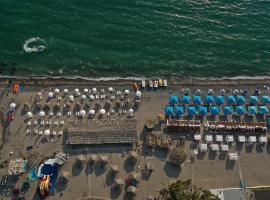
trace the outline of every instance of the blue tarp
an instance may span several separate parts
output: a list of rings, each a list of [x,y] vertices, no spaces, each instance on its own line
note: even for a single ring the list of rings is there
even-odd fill
[[[263,104],[267,104],[270,103],[270,97],[268,96],[262,96],[261,101]]]
[[[210,109],[211,115],[216,116],[214,115],[219,115],[219,107],[217,106],[211,106]]]
[[[198,111],[199,115],[202,116],[207,115],[207,107],[205,106],[199,106]]]
[[[193,96],[193,103],[196,104],[201,104],[202,100],[201,101],[201,96]]]
[[[227,104],[231,105],[232,104],[236,103],[236,101],[235,96],[229,95],[227,97]]]
[[[178,96],[172,95],[170,96],[169,97],[169,103],[172,105],[177,105],[178,103]]]
[[[216,100],[215,98],[216,102],[216,104],[219,105],[224,104],[224,96],[216,96]]]
[[[190,102],[190,96],[184,95],[186,96],[182,96],[181,102],[183,103],[181,104],[189,104]]]
[[[249,106],[248,109],[248,113],[252,115],[256,114],[257,112],[257,108],[254,106]]]
[[[191,116],[198,114],[196,112],[196,110],[195,106],[189,106],[188,108],[187,106],[188,115]]]
[[[165,109],[165,115],[169,116],[173,116],[174,115],[174,111],[172,106],[166,106]]]
[[[236,101],[238,105],[242,105],[245,104],[245,97],[241,95],[237,95],[239,96],[236,96]]]
[[[258,109],[258,113],[261,114],[265,114],[269,113],[268,107],[266,106],[259,106]]]
[[[183,116],[184,114],[184,108],[181,106],[177,106],[175,109],[175,113],[177,117]]]
[[[258,96],[250,96],[250,104],[257,104],[259,100],[258,101]]]
[[[240,115],[242,115],[246,113],[245,107],[243,106],[236,106],[236,113]]]
[[[223,106],[223,113],[226,115],[232,114],[233,112],[232,106]]]
[[[204,101],[205,104],[213,104],[214,103],[214,99],[212,95],[206,95]]]

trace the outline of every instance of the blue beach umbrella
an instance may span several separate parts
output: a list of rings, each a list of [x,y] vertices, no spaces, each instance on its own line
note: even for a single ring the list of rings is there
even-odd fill
[[[256,114],[257,112],[257,108],[254,106],[249,106],[248,109],[248,113],[252,115]]]
[[[202,101],[201,98],[201,96],[193,96],[193,103],[196,104],[200,105]]]
[[[236,101],[235,96],[229,95],[227,97],[227,104],[231,105],[232,104],[236,103]]]
[[[205,98],[204,103],[207,104],[213,104],[214,103],[214,99],[212,95],[206,95]]]
[[[187,106],[188,115],[191,116],[196,115],[197,114],[195,106],[189,106],[188,108]]]
[[[258,113],[261,114],[265,114],[269,113],[268,107],[266,106],[259,106],[258,109]]]
[[[172,95],[170,96],[169,97],[169,103],[172,105],[177,105],[178,103],[178,96]]]
[[[236,112],[238,115],[242,115],[246,113],[245,107],[243,106],[236,106]]]
[[[239,96],[236,96],[236,101],[238,105],[242,105],[245,104],[245,97],[241,95],[237,95]]]
[[[216,96],[216,97],[215,101],[216,99],[216,104],[219,105],[224,104],[224,96],[221,96],[220,95]]]
[[[184,107],[182,106],[176,106],[175,111],[176,116],[179,117],[183,116],[184,114]]]
[[[184,95],[186,96],[182,96],[181,102],[183,103],[181,104],[189,104],[190,102],[190,96]]]
[[[250,96],[250,104],[257,104],[259,102],[258,97],[259,96]]]
[[[172,106],[166,106],[165,109],[165,115],[170,116],[174,116],[175,112],[174,114],[174,110]]]
[[[210,109],[211,115],[215,116],[218,115],[219,115],[219,107],[217,106],[211,106]]]
[[[232,106],[223,106],[223,113],[226,115],[232,114],[233,112]]]
[[[261,102],[264,104],[269,104],[270,102],[270,97],[268,96],[262,96],[261,98]]]
[[[202,116],[207,115],[207,107],[205,106],[199,106],[198,111],[199,115]]]

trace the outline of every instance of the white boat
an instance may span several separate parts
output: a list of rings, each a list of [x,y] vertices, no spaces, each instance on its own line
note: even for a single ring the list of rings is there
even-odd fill
[[[34,37],[32,38],[31,38],[25,41],[24,46],[23,44],[23,49],[26,53],[41,52],[45,50],[45,46],[44,45],[34,46],[30,47],[30,44],[33,43],[40,41],[44,41],[38,37]]]
[[[165,78],[163,81],[163,86],[165,87],[169,86],[167,84],[167,80]]]

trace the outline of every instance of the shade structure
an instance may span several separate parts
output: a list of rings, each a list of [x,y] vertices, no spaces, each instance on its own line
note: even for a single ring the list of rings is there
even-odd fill
[[[267,137],[265,136],[260,136],[259,138],[259,142],[262,143],[267,143]]]
[[[219,105],[224,104],[224,96],[221,96],[219,95],[215,97],[216,104]]]
[[[267,106],[259,106],[258,109],[258,113],[261,114],[265,114],[269,113],[269,110]]]
[[[229,150],[229,145],[225,144],[221,145],[220,144],[221,150],[222,151],[228,152]]]
[[[170,116],[174,116],[175,115],[174,110],[172,106],[166,106],[165,109],[165,115]]]
[[[193,116],[197,114],[195,106],[190,106],[188,107],[187,108],[188,114],[189,116]]]
[[[39,114],[40,117],[44,117],[45,116],[45,112],[44,111],[40,111]]]
[[[205,106],[199,106],[198,110],[198,114],[201,116],[207,115],[207,107]]]
[[[204,99],[204,103],[207,104],[213,104],[214,102],[214,97],[211,95],[206,95]]]
[[[242,105],[245,104],[245,97],[241,95],[237,95],[239,96],[236,96],[236,101],[238,105]]]
[[[201,96],[199,96],[195,95],[194,97],[193,95],[193,103],[196,104],[200,105],[202,102]]]
[[[28,118],[32,118],[33,117],[33,113],[31,112],[27,112],[27,116]]]
[[[242,135],[239,135],[238,138],[238,142],[244,143],[246,141],[246,137]]]
[[[228,156],[229,156],[229,160],[238,160],[238,154],[236,153],[229,153]]]
[[[256,136],[249,136],[248,138],[248,142],[251,143],[255,143],[257,140]]]
[[[264,104],[269,104],[270,102],[270,97],[268,96],[262,96],[261,98],[261,102]]]
[[[169,104],[172,105],[177,105],[178,103],[178,96],[172,95],[170,96],[169,97]]]
[[[213,136],[211,135],[205,135],[205,141],[208,142],[212,142],[213,140]]]
[[[217,142],[223,142],[223,135],[216,135],[215,138]]]
[[[223,111],[224,115],[229,115],[233,113],[233,111],[232,106],[223,106]]]
[[[219,145],[217,144],[211,144],[210,147],[212,151],[219,151]]]
[[[182,106],[176,106],[175,111],[176,116],[179,117],[183,116],[184,114],[184,107]]]
[[[189,104],[190,102],[190,96],[184,95],[186,96],[182,96],[181,101],[182,104]]]
[[[199,149],[202,151],[207,151],[208,148],[206,143],[202,143],[199,145]]]
[[[218,115],[219,115],[219,107],[217,106],[211,106],[210,109],[211,115],[215,116]]]
[[[258,103],[259,101],[258,96],[250,96],[250,104],[254,104],[253,105]]]
[[[251,115],[255,115],[257,112],[257,108],[254,106],[249,106],[248,109],[248,113]]]
[[[235,96],[229,95],[227,97],[227,103],[228,105],[232,105],[232,104],[236,103],[236,101]]]
[[[236,112],[238,115],[242,115],[246,113],[246,110],[244,106],[236,106]]]
[[[225,140],[227,141],[225,142],[234,142],[234,136],[232,135],[227,135]]]
[[[195,134],[194,137],[195,142],[196,141],[200,141],[201,139],[201,135],[199,134]]]

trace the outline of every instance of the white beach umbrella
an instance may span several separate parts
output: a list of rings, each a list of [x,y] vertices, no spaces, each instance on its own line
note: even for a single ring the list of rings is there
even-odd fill
[[[97,93],[97,89],[95,88],[93,88],[92,91],[94,94]]]
[[[85,110],[81,110],[80,112],[80,116],[83,117],[85,116],[86,112]]]
[[[86,88],[85,87],[83,91],[85,92],[83,93],[88,93],[88,89]]]
[[[53,98],[54,95],[53,92],[49,92],[48,94],[48,98]]]
[[[208,92],[208,94],[213,94],[214,90],[213,92],[213,89],[209,89]]]
[[[199,89],[197,89],[196,92],[197,95],[200,95],[201,94],[201,90]]]
[[[44,117],[45,116],[45,112],[44,111],[40,111],[39,114],[40,117]]]
[[[82,95],[81,99],[84,100],[86,99],[86,95]]]
[[[128,114],[131,118],[134,114],[134,113],[133,109],[129,109]]]
[[[142,95],[141,91],[137,91],[136,93],[136,97],[141,98],[141,93]]]
[[[101,115],[104,115],[106,113],[105,109],[101,109],[100,112]]]
[[[28,118],[32,118],[33,117],[33,113],[31,112],[27,112],[27,116]]]
[[[106,92],[105,91],[104,89],[101,89],[101,92],[102,94]]]
[[[72,95],[70,95],[69,98],[70,101],[74,101],[74,96]]]
[[[226,93],[225,89],[221,89],[220,92],[221,95],[224,95]]]
[[[57,94],[61,91],[57,88],[55,88],[54,92]]]
[[[91,95],[89,96],[90,100],[94,100],[95,99],[94,95]]]
[[[108,90],[109,92],[113,92],[113,88],[111,87],[109,87]]]
[[[95,114],[95,110],[91,109],[89,112],[89,114],[94,115]]]
[[[115,96],[111,96],[111,100],[115,100]]]
[[[239,92],[238,88],[237,90],[236,88],[233,92],[234,95],[237,95]]]
[[[74,91],[74,93],[79,93],[79,89],[77,87]]]
[[[42,92],[38,92],[37,94],[38,96],[42,96]]]
[[[50,130],[48,129],[47,128],[44,132],[44,134],[48,136],[49,134],[50,136]]]
[[[12,109],[16,108],[16,104],[15,103],[11,103],[9,107]]]
[[[70,91],[68,89],[64,89],[63,93],[64,92],[66,94]]]
[[[124,92],[127,96],[129,94],[129,90],[126,89]]]

